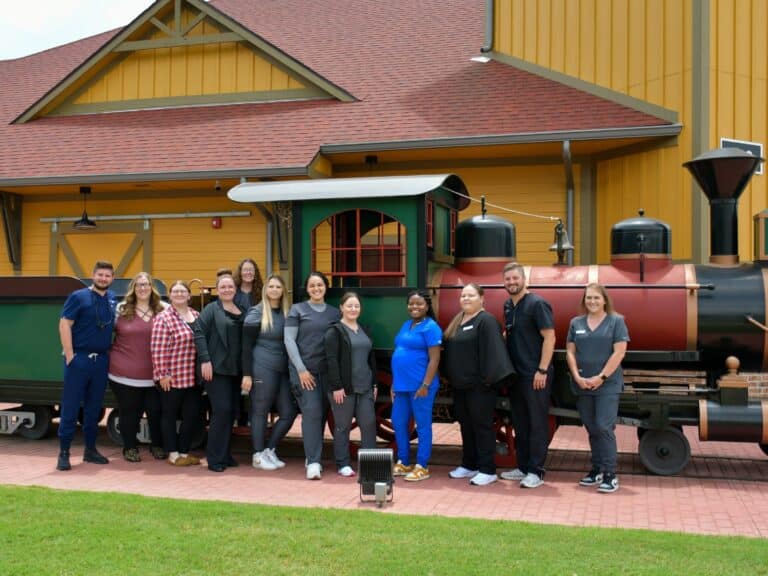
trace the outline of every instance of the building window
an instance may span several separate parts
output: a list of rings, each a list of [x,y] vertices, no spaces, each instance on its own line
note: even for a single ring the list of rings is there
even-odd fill
[[[406,229],[400,222],[380,211],[355,209],[333,215],[316,226],[312,232],[312,268],[324,272],[329,278],[331,286],[344,288],[365,287],[396,287],[405,286],[406,274]]]

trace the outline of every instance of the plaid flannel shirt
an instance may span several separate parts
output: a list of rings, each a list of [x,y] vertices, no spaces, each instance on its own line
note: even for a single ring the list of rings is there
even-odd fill
[[[165,377],[170,377],[172,388],[189,388],[196,385],[196,351],[194,333],[190,327],[179,315],[171,305],[155,317],[151,337],[151,352],[153,367],[153,378],[156,382]],[[190,309],[196,319],[199,315],[194,309]]]

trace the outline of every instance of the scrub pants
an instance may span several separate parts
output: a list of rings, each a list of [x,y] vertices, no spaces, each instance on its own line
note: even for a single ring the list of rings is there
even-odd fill
[[[321,463],[323,440],[323,435],[328,409],[328,390],[325,375],[311,372],[316,384],[314,390],[306,390],[302,388],[297,371],[291,364],[289,370],[292,391],[302,415],[301,425],[306,464]]]
[[[432,449],[432,419],[433,407],[439,386],[431,384],[427,396],[414,398],[415,391],[401,392],[395,392],[391,415],[397,447],[397,458],[406,466],[410,464],[410,421],[412,417],[415,421],[418,438],[416,457],[416,462],[424,468],[428,467]]]
[[[376,448],[376,418],[373,393],[372,389],[362,393],[353,393],[346,396],[343,404],[338,404],[333,401],[332,393],[328,394],[334,420],[334,452],[335,462],[338,469],[350,465],[350,430],[353,417],[357,420],[361,435],[361,448],[366,449]]]
[[[291,390],[291,385],[287,372],[280,372],[258,367],[258,377],[254,377],[250,393],[251,403],[251,434],[254,452],[262,452],[265,448],[275,449],[280,442],[291,428],[297,415],[297,408]],[[276,400],[279,418],[272,428],[268,444],[266,440],[267,428],[267,418]]]
[[[545,472],[544,464],[546,460],[549,442],[549,411],[551,382],[552,378],[548,375],[546,387],[540,390],[533,390],[532,377],[520,377],[508,386],[510,401],[510,413],[515,433],[515,445],[518,467],[524,473],[534,473],[543,479]]]
[[[496,436],[493,424],[497,393],[495,388],[482,385],[477,385],[470,389],[453,389],[455,414],[459,422],[462,439],[462,466],[469,470],[476,470],[485,474],[496,474],[495,456]]]
[[[108,380],[108,372],[109,358],[107,353],[89,354],[82,352],[77,352],[69,364],[64,366],[64,381],[60,413],[60,422],[58,430],[61,450],[69,450],[74,436],[80,405],[83,404],[83,431],[86,448],[95,448],[104,395]]]
[[[231,458],[230,448],[233,425],[239,410],[240,384],[241,376],[225,375],[214,373],[211,381],[204,384],[211,409],[211,416],[208,431],[208,438],[206,452],[208,466],[218,464],[227,465]]]
[[[588,431],[591,450],[591,459],[592,467],[604,473],[611,473],[615,474],[617,461],[617,447],[615,433],[615,427],[618,415],[619,393],[604,393],[593,395],[580,394],[577,399],[577,407],[582,421]]]

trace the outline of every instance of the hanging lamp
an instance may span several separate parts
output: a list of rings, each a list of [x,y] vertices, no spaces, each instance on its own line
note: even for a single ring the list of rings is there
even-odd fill
[[[96,223],[88,217],[86,209],[87,197],[91,192],[90,186],[80,186],[80,193],[83,199],[83,212],[81,218],[73,223],[73,229],[80,230],[92,230],[96,228]]]

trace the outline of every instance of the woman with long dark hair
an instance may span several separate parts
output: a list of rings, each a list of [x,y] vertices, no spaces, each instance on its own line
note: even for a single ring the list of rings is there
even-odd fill
[[[242,309],[246,311],[256,304],[261,296],[262,290],[262,278],[258,266],[254,260],[250,258],[244,258],[238,265],[233,275],[232,274],[236,287],[236,293],[234,299],[237,305]]]

